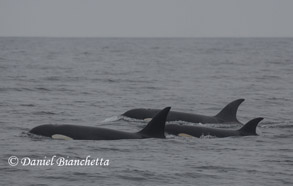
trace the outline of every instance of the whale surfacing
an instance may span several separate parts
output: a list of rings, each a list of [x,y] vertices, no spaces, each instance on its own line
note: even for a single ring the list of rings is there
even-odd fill
[[[238,108],[239,106],[245,99],[238,99],[232,102],[231,102],[224,107],[217,115],[213,116],[209,116],[197,114],[186,113],[182,112],[170,111],[167,118],[167,121],[183,121],[195,123],[203,123],[201,124],[208,123],[240,123],[236,117]],[[139,109],[135,109],[129,110],[122,114],[122,116],[125,116],[131,118],[144,120],[147,118],[151,118],[155,116],[160,110],[156,109],[151,109],[137,108]]]
[[[166,133],[179,136],[189,136],[198,137],[198,138],[202,136],[212,136],[222,138],[222,137],[239,136],[246,136],[257,135],[256,130],[256,128],[258,124],[264,118],[255,118],[246,123],[244,126],[237,130],[215,128],[213,128],[201,126],[191,126],[172,124],[166,125],[165,129]]]
[[[168,114],[171,107],[167,107],[162,110],[149,122],[145,128],[138,132],[134,133],[126,132],[103,128],[87,126],[67,125],[41,125],[34,128],[30,130],[30,133],[43,136],[48,137],[55,139],[63,139],[86,140],[108,140],[131,139],[155,138],[165,138],[164,132],[166,119]]]

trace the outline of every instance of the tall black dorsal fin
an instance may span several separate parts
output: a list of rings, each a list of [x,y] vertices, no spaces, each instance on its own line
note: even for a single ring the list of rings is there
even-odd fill
[[[165,138],[165,134],[164,133],[166,120],[169,112],[171,108],[172,107],[166,107],[154,116],[152,120],[149,122],[145,128],[138,132],[140,134],[147,137],[161,138]]]
[[[238,130],[245,135],[257,135],[256,132],[256,128],[260,121],[264,119],[260,117],[258,118],[253,119],[246,123],[243,127]]]
[[[222,122],[233,122],[240,123],[236,117],[238,108],[239,106],[245,99],[238,99],[234,101],[233,101],[224,107],[215,117],[219,118],[220,119],[224,121]]]

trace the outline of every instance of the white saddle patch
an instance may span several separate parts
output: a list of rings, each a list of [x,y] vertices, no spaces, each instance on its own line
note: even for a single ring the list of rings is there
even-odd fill
[[[184,133],[179,133],[178,136],[185,137],[194,137],[194,136]]]
[[[53,138],[51,139],[65,140],[73,140],[73,138],[63,135],[59,134],[55,134],[51,136]]]
[[[144,121],[148,121],[148,122],[152,120],[152,118],[145,118]]]

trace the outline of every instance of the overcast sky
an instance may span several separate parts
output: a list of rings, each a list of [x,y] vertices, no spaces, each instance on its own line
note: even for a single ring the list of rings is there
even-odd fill
[[[177,37],[293,37],[293,0],[0,0],[0,36],[33,36],[66,37]]]

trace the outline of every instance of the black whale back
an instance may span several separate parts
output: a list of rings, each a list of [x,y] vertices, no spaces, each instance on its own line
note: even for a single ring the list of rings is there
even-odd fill
[[[240,123],[237,118],[237,111],[239,107],[239,105],[245,100],[243,99],[238,99],[236,100],[231,102],[224,107],[217,115],[213,116],[201,115],[202,114],[186,113],[182,112],[170,111],[167,118],[167,121],[183,121],[197,123]],[[138,108],[129,110],[122,114],[122,116],[125,116],[130,118],[141,119],[152,118],[161,110],[157,109],[153,109]]]
[[[160,111],[147,125],[144,129],[136,133],[125,132],[116,130],[96,127],[87,126],[67,125],[41,125],[34,128],[30,130],[30,133],[34,134],[48,137],[56,139],[65,139],[88,140],[107,140],[130,139],[153,138],[165,138],[164,132],[166,119],[169,111],[171,107],[167,107]]]

